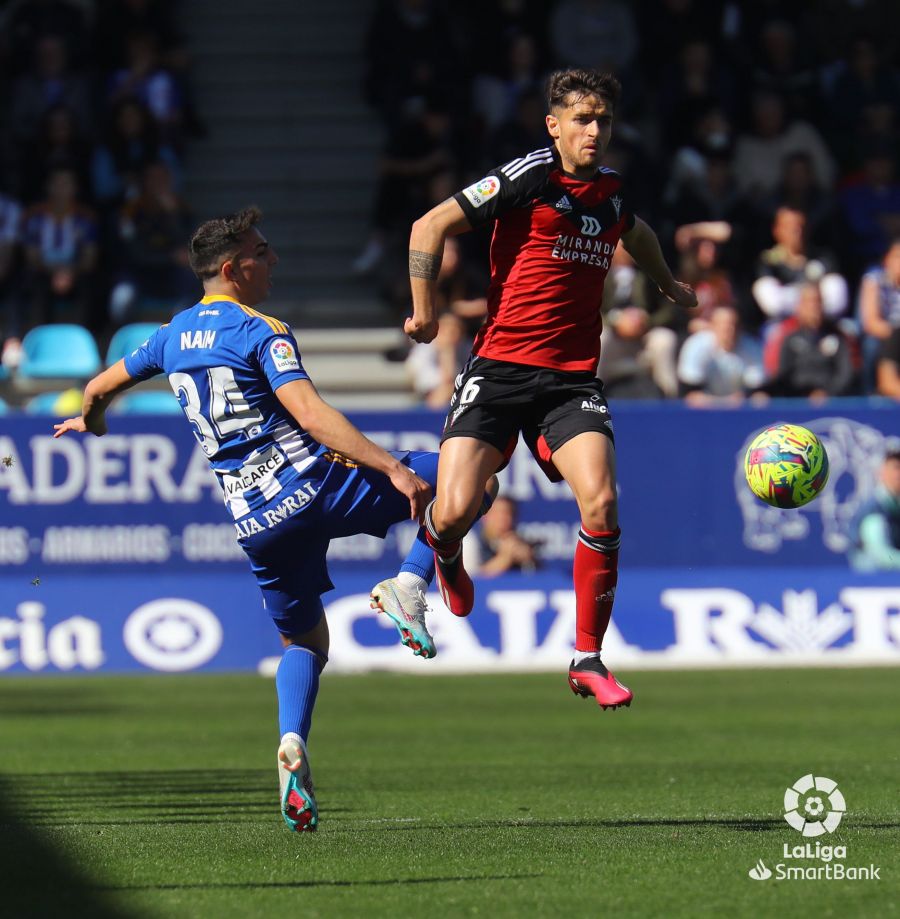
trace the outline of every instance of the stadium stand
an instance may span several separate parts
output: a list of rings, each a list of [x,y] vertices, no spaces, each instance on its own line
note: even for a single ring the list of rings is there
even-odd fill
[[[163,390],[140,390],[134,392],[126,393],[113,404],[112,411],[118,414],[181,414],[181,406],[171,391]]]
[[[105,357],[105,365],[109,366],[132,352],[143,344],[158,328],[158,323],[132,323],[122,327],[116,331],[109,343]]]
[[[123,322],[168,317],[133,309],[122,291],[135,286],[134,203],[147,169],[165,162],[176,194],[196,221],[254,202],[266,212],[265,230],[281,257],[271,309],[295,328],[304,357],[319,365],[323,392],[344,405],[411,405],[420,399],[401,367],[409,347],[396,332],[409,305],[404,257],[409,215],[485,174],[489,167],[546,142],[539,88],[549,70],[578,63],[585,46],[617,66],[625,90],[606,164],[625,173],[635,210],[660,230],[662,246],[687,280],[700,284],[704,309],[735,305],[746,333],[765,339],[767,317],[752,294],[761,257],[773,247],[772,216],[783,206],[806,214],[810,249],[846,284],[848,305],[840,327],[852,335],[861,277],[881,260],[900,223],[900,74],[897,53],[900,5],[880,2],[746,4],[731,0],[618,3],[614,31],[592,36],[603,23],[588,16],[584,35],[577,26],[586,6],[565,2],[350,0],[309,11],[304,4],[269,0],[265,14],[208,0],[122,4],[108,0],[58,0],[56,20],[34,15],[34,0],[12,0],[0,13],[0,76],[23,91],[0,115],[0,317],[6,380],[0,372],[0,392],[14,405],[22,400],[14,383],[19,339],[37,317],[34,292],[71,289],[71,274],[45,264],[40,278],[26,262],[25,226],[38,227],[35,207],[44,199],[41,220],[64,229],[63,216],[47,217],[46,178],[63,167],[78,177],[82,225],[96,227],[100,260],[76,290],[75,305],[103,350]],[[448,306],[471,327],[476,318],[453,305],[484,294],[487,236],[474,234],[459,240],[465,292],[449,291]],[[659,308],[655,292],[636,280],[626,303],[653,317],[652,332],[670,328],[680,347],[693,328]],[[153,62],[153,79],[135,79],[141,60]],[[399,179],[392,158],[418,170]],[[176,310],[192,292],[184,289],[168,306]],[[169,252],[175,285],[180,258]],[[66,92],[43,96],[48,81]],[[701,235],[707,227],[723,228],[715,239]],[[374,237],[376,257],[362,258]],[[164,107],[152,90],[166,87]]]
[[[24,409],[26,413],[37,415],[51,415],[55,417],[63,417],[77,412],[80,406],[80,391],[73,389],[64,391],[54,390],[44,392],[30,398],[25,404]]]
[[[88,330],[80,325],[66,324],[36,326],[27,333],[22,342],[23,360],[17,369],[16,384],[26,384],[31,380],[51,379],[56,380],[70,378],[74,380],[87,379],[101,369],[101,360],[94,338]]]

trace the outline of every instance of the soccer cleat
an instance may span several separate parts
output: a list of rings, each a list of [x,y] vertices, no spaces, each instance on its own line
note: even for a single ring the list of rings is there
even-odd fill
[[[461,545],[455,557],[450,561],[445,560],[435,551],[435,570],[437,586],[444,602],[450,612],[459,617],[468,616],[474,605],[474,586],[463,565],[462,547]]]
[[[318,814],[306,747],[302,740],[296,741],[288,739],[280,745],[277,759],[279,776],[281,809],[282,815],[289,829],[296,832],[316,831],[318,823]]]
[[[585,698],[592,696],[604,710],[608,708],[615,709],[622,706],[629,707],[634,696],[632,692],[617,680],[615,676],[604,666],[599,656],[585,659],[576,665],[573,659],[569,667],[568,680],[572,692]]]
[[[420,589],[408,589],[394,577],[378,583],[372,590],[370,596],[370,607],[386,614],[395,624],[400,634],[402,643],[411,649],[415,655],[428,659],[436,656],[436,649],[431,635],[428,630],[425,619],[425,613],[427,609],[424,592]]]

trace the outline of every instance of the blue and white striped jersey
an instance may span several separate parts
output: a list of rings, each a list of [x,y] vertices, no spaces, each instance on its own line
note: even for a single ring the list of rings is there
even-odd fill
[[[165,373],[223,489],[225,503],[236,521],[275,498],[285,489],[295,490],[299,481],[315,462],[322,446],[303,430],[276,398],[275,390],[288,381],[310,379],[300,363],[299,351],[292,332],[285,324],[223,295],[209,295],[156,331],[142,346],[124,359],[128,375],[140,380]]]

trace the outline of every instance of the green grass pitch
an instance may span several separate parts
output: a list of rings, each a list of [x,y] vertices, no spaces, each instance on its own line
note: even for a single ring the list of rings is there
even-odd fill
[[[324,678],[310,748],[322,819],[318,834],[293,835],[285,828],[277,811],[275,702],[272,681],[251,675],[4,679],[0,700],[0,914],[16,919],[27,917],[223,917],[662,916],[898,916],[900,761],[896,669],[622,673],[637,694],[632,708],[608,713],[570,694],[562,674],[422,677],[383,674]],[[848,846],[846,865],[881,865],[881,881],[752,880],[747,873],[760,858],[770,867],[782,860],[782,846],[806,842],[781,819],[783,789],[809,771],[837,780],[848,805],[842,825],[822,842]]]

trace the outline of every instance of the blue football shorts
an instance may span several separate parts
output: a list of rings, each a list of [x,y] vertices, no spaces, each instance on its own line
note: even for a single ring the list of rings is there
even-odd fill
[[[331,539],[364,533],[383,538],[391,525],[410,519],[409,501],[393,487],[388,477],[367,467],[358,466],[340,455],[325,452],[313,468],[314,475],[297,479],[296,488],[286,488],[267,504],[241,519],[243,529],[247,531],[247,517],[253,517],[259,530],[238,540],[248,557],[264,598],[264,606],[283,635],[299,635],[315,627],[324,612],[320,595],[334,588],[327,569],[326,554]],[[393,452],[392,454],[435,488],[437,479],[438,454],[429,452]]]

